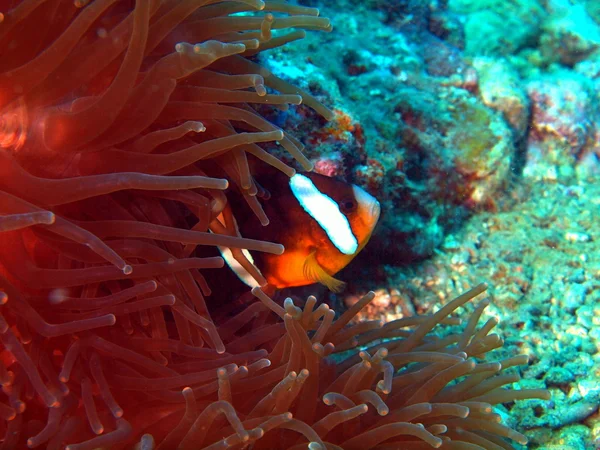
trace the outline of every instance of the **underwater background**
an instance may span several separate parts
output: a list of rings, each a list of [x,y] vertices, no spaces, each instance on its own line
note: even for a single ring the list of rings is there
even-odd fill
[[[600,449],[600,62],[600,1],[523,0],[0,0],[0,445],[0,449],[43,448],[54,450],[209,448],[412,449]],[[286,258],[280,239],[307,241],[314,229],[286,227],[280,216],[295,214],[312,225],[309,211],[299,202],[278,209],[296,171],[313,169],[327,190],[357,184],[379,199],[382,216],[367,246],[344,254],[351,263],[339,273],[299,272],[302,282],[339,278],[343,283],[295,287],[270,287],[244,251]],[[265,290],[243,288],[221,258],[225,247]],[[239,230],[252,221],[263,234],[254,236]]]
[[[305,150],[319,173],[341,177],[366,187],[382,204],[382,219],[368,247],[338,278],[351,281],[345,294],[330,294],[330,301],[343,309],[372,288],[377,296],[362,317],[390,320],[435,310],[468,287],[487,281],[492,303],[485,314],[498,318],[506,355],[529,354],[530,364],[519,369],[522,379],[515,388],[548,388],[552,394],[552,400],[524,400],[500,409],[507,423],[531,438],[527,449],[600,449],[600,233],[600,2],[593,0],[327,0],[298,2],[321,9],[321,16],[332,18],[332,33],[309,33],[304,40],[260,55],[260,62],[281,77],[315,94],[336,111],[334,121],[311,123],[303,106],[280,113],[279,122],[309,144]]]

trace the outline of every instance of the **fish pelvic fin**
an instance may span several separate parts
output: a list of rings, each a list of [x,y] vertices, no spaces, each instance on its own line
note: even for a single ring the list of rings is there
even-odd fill
[[[346,283],[331,276],[320,266],[316,258],[316,251],[312,251],[304,262],[303,271],[305,277],[312,282],[317,282],[323,284],[331,291],[335,293],[338,293],[342,291],[346,285]]]

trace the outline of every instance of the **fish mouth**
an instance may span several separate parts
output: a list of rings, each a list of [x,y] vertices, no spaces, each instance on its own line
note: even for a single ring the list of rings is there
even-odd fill
[[[374,197],[359,186],[353,185],[354,194],[356,199],[364,212],[363,217],[364,223],[373,230],[375,227],[379,219],[381,211],[381,207],[379,201]],[[364,217],[365,214],[368,217]]]
[[[373,218],[373,226],[375,226],[380,218],[381,210],[380,202],[375,199],[374,203],[371,208],[371,214]]]

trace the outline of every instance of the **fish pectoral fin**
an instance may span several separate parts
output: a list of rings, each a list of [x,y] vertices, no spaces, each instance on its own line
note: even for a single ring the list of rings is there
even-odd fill
[[[331,291],[335,293],[341,292],[347,283],[330,276],[319,264],[313,251],[306,259],[304,263],[303,270],[304,276],[309,280],[323,284]]]

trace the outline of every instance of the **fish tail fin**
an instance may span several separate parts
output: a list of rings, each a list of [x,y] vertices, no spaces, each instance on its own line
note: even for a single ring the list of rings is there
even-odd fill
[[[346,283],[331,276],[320,266],[316,258],[314,250],[306,259],[304,263],[303,270],[304,276],[311,281],[320,283],[326,286],[331,292],[338,293],[342,291],[346,285]]]

